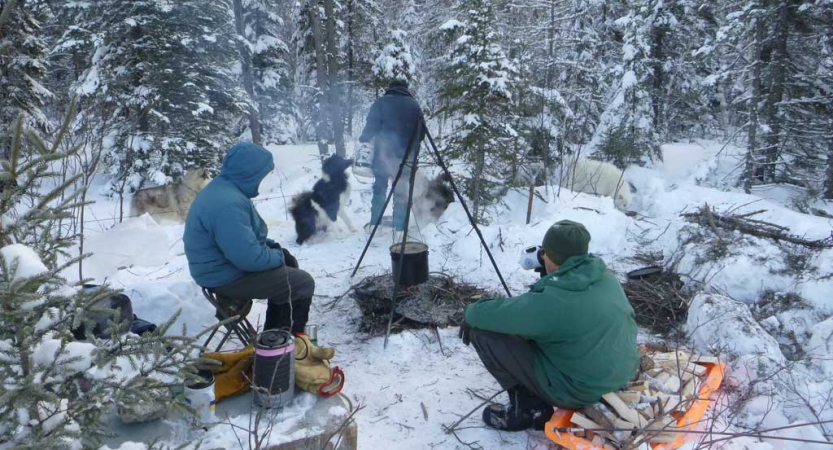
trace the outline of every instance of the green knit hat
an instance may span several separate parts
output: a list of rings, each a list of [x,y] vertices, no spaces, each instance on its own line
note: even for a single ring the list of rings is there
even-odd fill
[[[568,220],[562,220],[551,226],[545,235],[542,246],[546,254],[552,262],[558,265],[562,265],[569,257],[580,255],[588,254],[588,247],[591,237],[587,229],[580,223]]]

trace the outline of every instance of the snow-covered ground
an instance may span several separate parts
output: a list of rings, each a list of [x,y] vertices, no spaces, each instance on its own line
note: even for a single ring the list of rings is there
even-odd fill
[[[692,231],[682,214],[708,204],[720,212],[736,208],[738,213],[764,210],[756,218],[789,227],[795,234],[811,239],[829,237],[833,220],[795,212],[795,193],[781,188],[748,195],[734,187],[740,164],[738,148],[707,141],[664,146],[665,161],[648,168],[630,167],[626,174],[637,190],[632,207],[638,213],[631,218],[614,208],[612,199],[542,187],[534,203],[531,224],[525,225],[527,194],[510,192],[490,224],[481,231],[513,293],[521,293],[538,276],[517,265],[520,249],[539,243],[547,228],[558,219],[569,219],[585,223],[593,238],[589,247],[619,275],[643,265],[634,257],[650,253],[661,254],[664,262],[675,261],[679,273],[704,283],[709,293],[696,298],[688,323],[697,350],[718,353],[730,363],[727,394],[719,409],[718,430],[743,431],[743,426],[764,428],[833,419],[833,263],[833,249],[805,255],[805,273],[789,274],[785,252],[771,241],[748,237],[712,262],[703,257],[709,241],[680,244]],[[319,340],[338,349],[334,362],[346,371],[345,396],[366,407],[357,414],[360,448],[468,448],[462,441],[487,448],[547,448],[547,440],[541,432],[499,433],[482,427],[479,410],[461,425],[456,437],[445,433],[441,425],[453,423],[481,402],[475,394],[489,397],[499,389],[472,349],[461,344],[454,329],[411,331],[393,335],[385,350],[382,338],[366,336],[357,331],[360,312],[349,296],[332,303],[363,277],[389,271],[391,235],[376,236],[356,277],[349,278],[366,241],[365,232],[332,231],[298,247],[287,208],[293,195],[312,186],[319,175],[320,165],[315,146],[272,147],[277,167],[263,182],[256,205],[269,227],[271,237],[289,249],[316,279],[316,291],[310,323],[320,324]],[[131,218],[116,227],[117,203],[102,196],[89,208],[87,228],[88,247],[97,253],[85,262],[86,274],[126,291],[138,316],[159,324],[181,309],[180,321],[192,335],[215,322],[214,313],[189,276],[181,239],[182,224],[156,224],[148,218]],[[430,270],[443,272],[499,293],[503,289],[459,203],[453,203],[438,224],[419,224],[412,233],[430,246]],[[355,179],[348,213],[358,228],[369,220],[370,185]],[[240,447],[229,427],[220,424],[206,434],[172,433],[171,444],[202,436],[213,446]],[[805,300],[797,306],[758,311],[756,305],[767,290],[797,294]],[[807,447],[790,441],[746,438],[729,441],[726,448],[773,449]],[[833,425],[782,430],[780,436],[831,437]],[[783,355],[779,345],[786,341],[800,348],[800,359]],[[249,319],[261,323],[266,304],[256,304]],[[832,206],[817,202],[812,207],[832,212]],[[726,406],[741,397],[746,401],[736,408]]]

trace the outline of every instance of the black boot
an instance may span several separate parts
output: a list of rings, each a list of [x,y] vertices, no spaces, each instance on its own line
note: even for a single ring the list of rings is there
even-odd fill
[[[506,390],[510,398],[509,406],[501,405],[489,405],[483,411],[482,417],[485,424],[493,428],[504,431],[520,431],[532,428],[543,431],[545,423],[552,417],[553,408],[545,401],[537,397],[524,387],[520,386]]]

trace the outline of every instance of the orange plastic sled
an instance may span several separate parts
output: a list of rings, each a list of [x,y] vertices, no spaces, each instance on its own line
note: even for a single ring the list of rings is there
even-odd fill
[[[677,421],[677,427],[682,430],[690,430],[703,420],[704,415],[713,401],[710,397],[720,386],[724,377],[725,367],[724,363],[716,364],[703,364],[708,370],[705,382],[700,388],[697,399],[693,401],[691,406]],[[569,432],[557,431],[559,429],[575,427],[571,423],[571,418],[574,411],[556,408],[552,418],[545,424],[545,433],[549,439],[559,445],[571,450],[605,450],[584,439],[576,436]],[[696,436],[689,433],[678,433],[676,439],[669,443],[657,443],[651,444],[652,450],[673,450],[682,446],[688,440]]]

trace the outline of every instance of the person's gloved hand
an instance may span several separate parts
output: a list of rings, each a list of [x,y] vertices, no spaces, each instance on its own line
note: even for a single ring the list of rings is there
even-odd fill
[[[465,345],[470,345],[470,340],[471,326],[463,319],[460,325],[458,335],[464,344]]]
[[[282,250],[284,257],[285,264],[287,267],[291,267],[296,269],[300,268],[297,260],[287,249],[283,248],[280,250]]]
[[[344,383],[344,374],[338,366],[331,369],[329,361],[335,354],[335,350],[328,347],[317,347],[310,343],[308,336],[304,335],[298,335],[295,342],[295,356],[296,360],[295,375],[295,382],[297,387],[311,393],[326,397],[334,395],[342,390]]]

